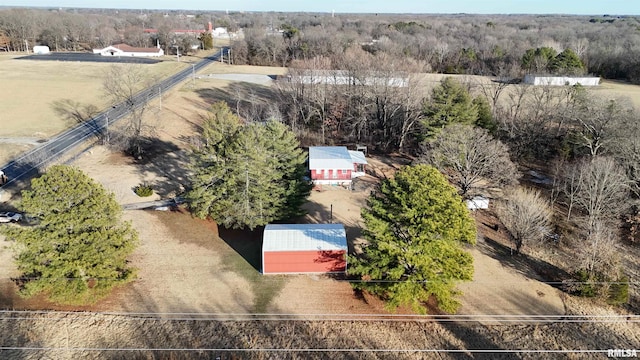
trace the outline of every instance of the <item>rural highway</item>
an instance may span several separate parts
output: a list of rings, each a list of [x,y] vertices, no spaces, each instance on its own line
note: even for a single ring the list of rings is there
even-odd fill
[[[42,167],[53,162],[61,156],[82,144],[90,138],[103,133],[106,127],[127,116],[129,112],[128,106],[123,102],[115,105],[91,119],[86,121],[51,138],[0,167],[0,168],[9,179],[5,186],[22,180],[26,180],[36,175]],[[141,91],[134,96],[133,101],[135,107],[158,97],[178,84],[194,75],[194,73],[215,61],[219,61],[221,53],[228,54],[228,48],[223,48],[220,53],[206,58],[171,76]]]

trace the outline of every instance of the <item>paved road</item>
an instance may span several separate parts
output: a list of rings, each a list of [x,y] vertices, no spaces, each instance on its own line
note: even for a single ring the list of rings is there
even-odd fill
[[[64,154],[75,148],[93,136],[103,133],[107,126],[125,117],[129,112],[129,107],[122,102],[103,112],[95,117],[64,132],[50,139],[45,143],[30,150],[0,167],[9,180],[5,186],[37,175],[43,166],[54,161]],[[193,72],[199,70],[215,61],[219,61],[220,52],[213,56],[205,58],[189,67],[136,94],[133,99],[134,105],[136,107],[159,96],[179,83],[193,76]],[[228,48],[224,48],[225,56],[228,52]]]

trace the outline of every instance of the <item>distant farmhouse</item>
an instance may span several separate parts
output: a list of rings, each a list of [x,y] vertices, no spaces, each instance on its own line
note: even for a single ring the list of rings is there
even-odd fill
[[[584,77],[562,76],[554,76],[534,75],[530,74],[524,76],[524,83],[532,85],[553,86],[563,86],[567,85],[571,86],[579,84],[583,86],[598,86],[600,81],[600,77]]]
[[[102,49],[93,49],[93,54],[99,54],[103,56],[135,57],[158,57],[164,55],[164,50],[158,47],[156,48],[138,48],[132,47],[126,44],[115,44]]]

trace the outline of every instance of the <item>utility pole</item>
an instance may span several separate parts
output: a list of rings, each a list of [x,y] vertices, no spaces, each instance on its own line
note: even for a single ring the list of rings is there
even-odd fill
[[[192,64],[192,82],[194,89],[195,87],[195,64],[192,63],[191,66]]]
[[[161,87],[160,85],[158,89],[159,99],[159,107],[161,111],[162,109],[162,96]]]
[[[104,142],[107,146],[109,143],[109,114],[110,110],[108,110],[105,116],[105,123],[106,121],[105,132]]]
[[[177,61],[180,62],[180,58],[179,47],[178,45],[173,45],[172,47],[176,49],[176,51]]]
[[[109,109],[107,111],[105,117],[105,132],[104,143],[108,145],[110,141],[109,130],[109,117],[110,111],[116,108],[116,106],[114,105]]]

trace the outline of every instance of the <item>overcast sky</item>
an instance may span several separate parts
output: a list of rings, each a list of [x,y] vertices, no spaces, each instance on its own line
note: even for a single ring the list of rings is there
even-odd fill
[[[636,0],[229,0],[223,1],[205,0],[17,0],[0,0],[0,5],[5,6],[108,8],[147,9],[223,10],[238,11],[281,11],[334,12],[399,13],[489,13],[566,14],[583,14],[596,15],[600,14],[633,15],[640,15],[640,1]]]

